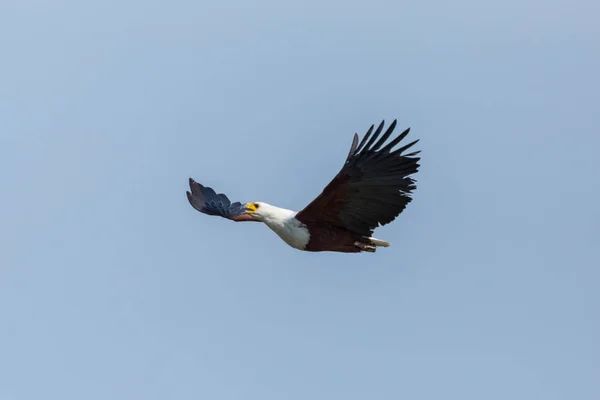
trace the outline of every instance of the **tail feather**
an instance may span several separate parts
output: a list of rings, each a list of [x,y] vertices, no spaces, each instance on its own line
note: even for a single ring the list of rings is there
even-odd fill
[[[374,245],[380,247],[388,247],[392,244],[391,243],[384,241],[371,237],[368,238],[368,239],[372,245]]]

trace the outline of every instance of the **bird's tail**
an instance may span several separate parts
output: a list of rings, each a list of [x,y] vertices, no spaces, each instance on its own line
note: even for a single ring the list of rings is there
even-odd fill
[[[388,247],[392,244],[391,243],[384,241],[371,237],[368,238],[368,239],[372,245],[379,247]]]

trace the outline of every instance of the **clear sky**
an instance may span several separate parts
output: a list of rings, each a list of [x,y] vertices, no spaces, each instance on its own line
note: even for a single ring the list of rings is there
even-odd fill
[[[600,32],[598,1],[343,1],[78,1],[2,0],[0,12],[0,400],[319,399],[595,400],[600,398]],[[394,223],[377,230],[375,236],[393,243],[373,254],[304,253],[289,247],[263,225],[235,223],[197,213],[185,197],[188,176],[242,201],[263,201],[298,211],[315,197],[341,167],[355,131],[362,135],[371,124],[398,118],[398,130],[410,126],[423,156],[415,199]]]

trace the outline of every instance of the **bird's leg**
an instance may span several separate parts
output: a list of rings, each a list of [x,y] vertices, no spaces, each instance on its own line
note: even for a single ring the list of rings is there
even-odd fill
[[[357,247],[362,251],[369,252],[373,252],[373,254],[376,250],[376,246],[369,244],[364,243],[357,241],[353,244]]]

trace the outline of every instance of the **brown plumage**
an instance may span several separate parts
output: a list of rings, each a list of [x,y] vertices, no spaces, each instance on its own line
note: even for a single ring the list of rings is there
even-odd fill
[[[417,172],[419,165],[418,151],[407,154],[402,154],[419,140],[408,143],[399,149],[393,150],[409,133],[409,128],[385,145],[396,127],[396,119],[382,135],[384,121],[374,130],[373,124],[360,142],[356,133],[345,163],[337,175],[311,203],[298,213],[260,202],[250,203],[231,202],[228,197],[196,182],[190,178],[190,189],[187,193],[188,200],[195,209],[205,214],[223,217],[237,222],[246,221],[262,221],[292,247],[308,251],[329,251],[355,253],[364,251],[373,252],[379,246],[386,247],[390,244],[371,237],[375,228],[390,223],[402,212],[411,200],[411,195],[415,188],[415,181],[409,176]]]
[[[308,227],[311,237],[306,249],[313,251],[341,251],[345,252],[368,251],[367,249],[357,247],[355,242],[370,244],[369,238],[376,227],[390,223],[402,212],[411,200],[410,194],[416,188],[415,182],[409,175],[416,173],[419,166],[418,151],[405,155],[401,154],[419,141],[416,140],[396,150],[392,148],[408,135],[410,127],[383,148],[380,148],[391,135],[396,125],[396,119],[375,144],[383,129],[383,121],[373,133],[374,125],[372,125],[360,143],[356,134],[344,165],[340,171],[317,198],[295,216]]]

